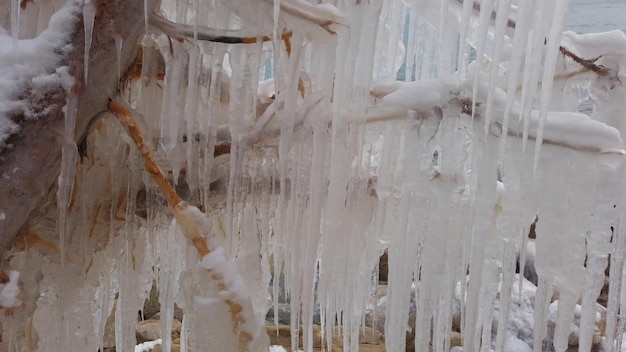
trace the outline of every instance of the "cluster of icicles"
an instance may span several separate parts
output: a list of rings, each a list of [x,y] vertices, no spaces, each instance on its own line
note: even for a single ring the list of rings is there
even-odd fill
[[[577,303],[582,306],[580,350],[590,350],[598,297],[610,253],[611,269],[606,345],[617,348],[623,322],[617,314],[626,295],[621,294],[624,236],[619,224],[623,182],[621,126],[610,126],[571,111],[576,109],[562,94],[574,81],[552,81],[579,69],[559,52],[567,1],[521,1],[517,8],[508,0],[454,1],[340,1],[318,5],[299,0],[162,1],[160,12],[147,15],[140,77],[128,81],[115,102],[134,119],[157,163],[189,207],[186,218],[198,225],[211,253],[201,258],[182,232],[186,227],[167,205],[169,199],[144,170],[145,155],[115,114],[105,113],[92,123],[83,157],[77,159],[74,145],[65,146],[58,189],[44,208],[33,215],[31,230],[44,239],[37,245],[9,252],[9,265],[21,273],[24,309],[3,318],[3,342],[12,351],[98,351],[108,315],[115,308],[117,350],[134,349],[137,314],[154,280],[158,286],[163,331],[170,331],[175,302],[185,311],[180,350],[207,351],[267,351],[269,341],[263,328],[267,311],[276,307],[281,292],[289,296],[292,331],[302,330],[302,350],[312,351],[314,313],[319,310],[325,338],[330,345],[336,324],[342,326],[344,351],[356,351],[363,317],[376,299],[378,257],[389,250],[389,286],[385,316],[386,351],[404,351],[411,301],[415,301],[415,350],[448,351],[455,289],[460,289],[464,351],[507,351],[509,305],[518,257],[523,266],[528,232],[536,217],[537,249],[535,266],[539,279],[535,301],[533,349],[541,352],[546,331],[548,306],[555,291],[560,295],[552,348],[565,352]],[[32,13],[21,13],[14,0],[11,15],[26,18],[18,30],[36,32]],[[72,136],[76,96],[68,96],[65,136]],[[87,47],[95,12],[88,0],[83,9]],[[492,331],[493,305],[501,296],[499,325]],[[407,80],[419,79],[414,84],[394,81],[400,66]],[[163,350],[171,348],[170,334],[163,333]],[[222,42],[231,37],[248,39],[232,44]],[[468,64],[469,49],[476,51],[476,60]],[[241,315],[232,314],[233,304],[239,304]],[[299,335],[292,332],[292,346],[297,346]],[[607,107],[619,100],[607,97]]]

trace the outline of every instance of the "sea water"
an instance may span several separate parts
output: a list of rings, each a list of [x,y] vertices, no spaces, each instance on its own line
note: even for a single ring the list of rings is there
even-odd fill
[[[565,29],[570,30],[582,34],[582,33],[603,32],[618,29],[626,31],[626,1],[622,0],[570,0],[568,12],[565,22]]]

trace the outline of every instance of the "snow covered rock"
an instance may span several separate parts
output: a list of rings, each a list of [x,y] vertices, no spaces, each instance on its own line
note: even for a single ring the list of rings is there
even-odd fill
[[[537,288],[533,283],[523,278],[521,294],[519,288],[519,274],[517,274],[513,280],[513,286],[510,294],[511,302],[510,300],[508,323],[505,334],[504,346],[506,351],[531,351],[533,342],[533,325],[534,321],[533,317],[535,296]],[[461,320],[461,294],[460,285],[457,285],[452,309],[453,317],[453,329],[457,330],[461,328],[460,324]],[[499,293],[493,305],[492,318],[492,343],[495,343],[495,339],[500,315],[501,307]]]
[[[582,307],[577,304],[574,313],[574,320],[572,321],[570,326],[571,332],[568,338],[568,343],[570,347],[576,347],[579,345],[580,331],[580,324],[582,312]],[[554,338],[555,328],[556,324],[559,300],[556,300],[550,304],[548,319],[548,334],[546,340],[551,343]],[[602,341],[600,325],[603,320],[602,313],[606,309],[597,303],[595,323],[593,330],[592,345],[599,345]]]

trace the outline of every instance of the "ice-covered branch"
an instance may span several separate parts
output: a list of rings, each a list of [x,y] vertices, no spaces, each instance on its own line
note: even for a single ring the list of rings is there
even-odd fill
[[[378,105],[369,110],[366,120],[376,121],[405,118],[407,111],[415,111],[420,115],[426,114],[430,115],[436,109],[444,110],[452,108],[459,112],[466,110],[469,104],[478,108],[474,112],[477,118],[474,123],[484,123],[483,119],[485,112],[483,107],[487,103],[481,99],[488,97],[486,92],[481,91],[477,93],[478,100],[472,103],[471,94],[465,87],[473,80],[457,81],[451,77],[374,87],[373,94],[382,99]],[[549,111],[545,123],[544,142],[582,151],[617,154],[621,155],[625,154],[622,136],[617,129],[581,113]],[[494,102],[493,121],[501,130],[506,102],[506,93],[496,88],[496,93],[491,96]],[[532,110],[529,119],[529,138],[534,139],[538,133],[539,119],[539,110]],[[511,136],[522,137],[522,127],[517,124],[511,124],[506,132]],[[520,121],[522,110],[520,104],[514,101],[511,113],[512,119]]]
[[[251,44],[259,41],[268,41],[272,39],[269,36],[259,33],[241,30],[231,30],[217,29],[204,26],[196,26],[178,23],[170,21],[153,12],[150,16],[149,23],[157,28],[167,35],[178,40],[188,39],[190,40],[196,38],[197,40],[223,43],[230,44]],[[283,40],[289,37],[291,33],[286,33],[282,35]]]
[[[331,34],[336,34],[330,27],[331,25],[336,24],[347,26],[347,23],[345,19],[334,7],[328,4],[320,5],[315,5],[303,0],[287,0],[283,1],[280,1],[280,10],[296,17],[319,25]],[[274,0],[264,0],[267,2],[273,4]]]
[[[232,263],[226,259],[221,248],[210,252],[205,238],[211,230],[211,224],[206,216],[196,207],[187,203],[180,198],[159,167],[153,155],[152,148],[146,140],[130,108],[121,102],[111,101],[109,107],[127,129],[128,133],[140,152],[147,172],[164,194],[171,208],[187,239],[194,245],[201,260],[200,267],[206,270],[207,274],[200,279],[215,282],[219,290],[220,299],[228,306],[233,326],[233,333],[238,337],[238,351],[252,351],[255,347],[260,334],[265,333],[255,319],[246,287],[234,268]],[[195,300],[202,304],[205,300]]]
[[[336,34],[335,26],[349,27],[349,24],[347,20],[331,3],[315,4],[302,0],[282,0],[275,3],[279,5],[279,17],[276,23],[288,30],[297,30],[303,32],[322,32],[334,35]],[[222,0],[222,4],[233,10],[237,15],[253,24],[265,26],[257,29],[264,31],[271,31],[274,23],[273,17],[275,0],[266,0],[256,1],[238,0],[234,1],[228,0]]]

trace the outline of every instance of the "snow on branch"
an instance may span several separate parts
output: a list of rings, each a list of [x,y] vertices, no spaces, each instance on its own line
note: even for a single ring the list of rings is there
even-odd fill
[[[65,58],[74,48],[72,44],[72,36],[78,27],[81,13],[79,1],[70,1],[60,10],[55,13],[50,20],[48,28],[34,39],[16,40],[0,26],[0,152],[6,147],[9,137],[19,131],[23,120],[35,120],[50,114],[55,105],[50,103],[52,96],[62,99],[64,87],[71,86],[72,80]]]
[[[372,93],[381,99],[379,103],[369,110],[365,121],[378,121],[407,117],[406,111],[414,111],[419,116],[430,115],[434,109],[444,110],[454,108],[459,112],[468,113],[467,106],[475,106],[475,123],[483,123],[487,93],[484,87],[480,86],[476,101],[471,104],[471,86],[472,78],[461,81],[453,77],[448,77],[397,84],[392,86],[386,85],[379,87],[374,87]],[[581,113],[549,111],[546,119],[544,134],[544,143],[560,146],[576,150],[607,154],[625,155],[622,137],[617,129]],[[492,97],[494,102],[493,117],[492,121],[501,128],[506,104],[506,93],[497,87]],[[538,132],[540,114],[538,110],[532,110],[529,119],[529,138],[534,139]],[[506,132],[509,136],[522,137],[522,126],[513,123]],[[511,115],[514,120],[519,120],[523,111],[519,103],[514,102]]]

